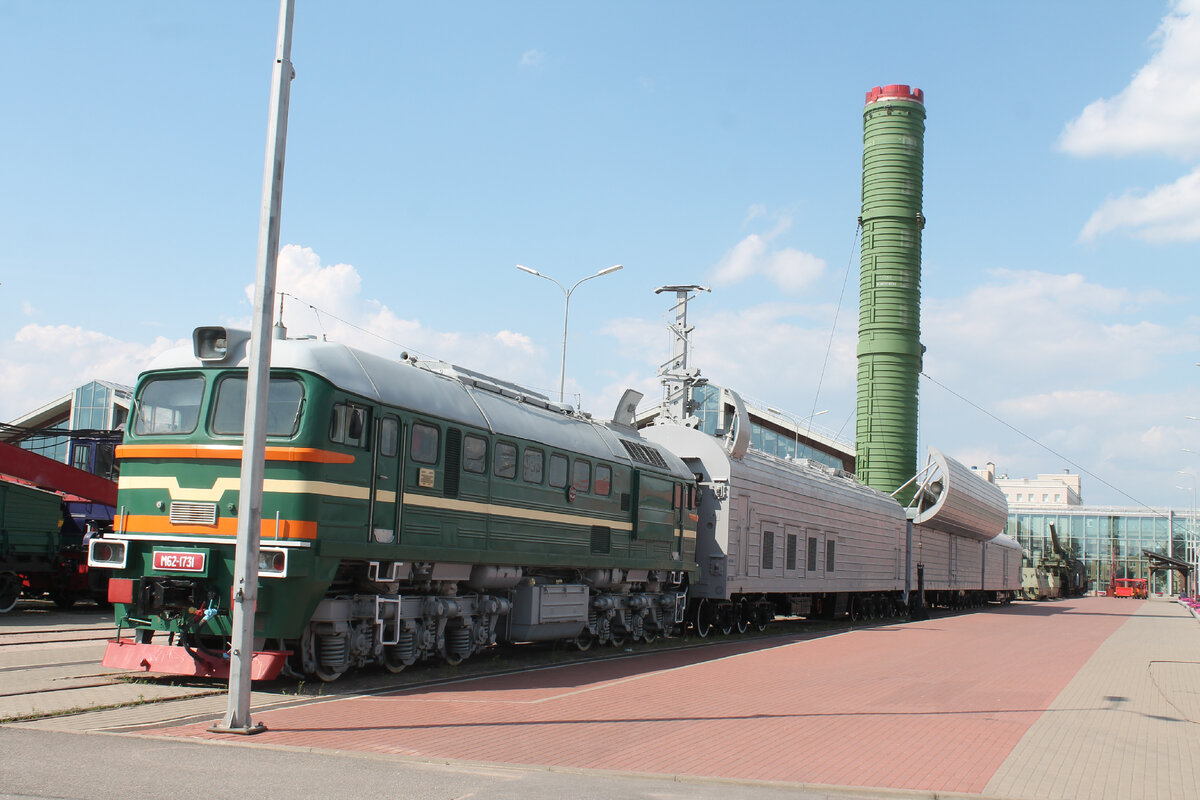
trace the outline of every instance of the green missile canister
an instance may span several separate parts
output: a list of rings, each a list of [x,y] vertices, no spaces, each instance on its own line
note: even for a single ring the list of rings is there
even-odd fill
[[[864,111],[864,137],[861,223],[862,227],[856,442],[856,473],[864,484],[891,494],[915,475],[917,461],[918,381],[924,349],[920,342],[920,259],[921,255],[924,110],[923,91],[904,85],[890,85],[869,90]],[[910,486],[896,498],[906,504],[912,497]]]

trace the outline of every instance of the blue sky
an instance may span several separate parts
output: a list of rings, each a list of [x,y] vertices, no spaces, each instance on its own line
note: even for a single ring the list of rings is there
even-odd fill
[[[1200,329],[1195,309],[1200,218],[1200,2],[842,3],[322,3],[298,0],[283,210],[279,287],[302,299],[285,304],[284,320],[295,333],[318,333],[387,353],[418,352],[555,392],[563,310],[560,290],[513,267],[524,263],[567,284],[617,262],[625,269],[583,285],[572,298],[566,386],[588,410],[607,418],[626,385],[658,398],[655,369],[669,354],[660,284],[701,283],[714,289],[693,304],[697,364],[710,379],[800,416],[826,409],[819,422],[853,436],[862,99],[877,84],[908,83],[926,92],[923,319],[927,374],[921,385],[921,443],[1016,477],[1083,467],[1086,503],[1190,506],[1200,467],[1200,406],[1195,393]],[[13,419],[92,377],[130,383],[147,360],[203,323],[248,324],[278,5],[272,2],[150,3],[0,2],[0,63],[4,117],[0,140],[0,418]]]

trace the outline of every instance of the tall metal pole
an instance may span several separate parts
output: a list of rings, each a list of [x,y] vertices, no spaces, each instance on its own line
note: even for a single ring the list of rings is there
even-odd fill
[[[255,307],[250,343],[234,573],[232,634],[227,712],[223,720],[209,730],[250,735],[266,729],[263,725],[250,722],[250,700],[262,509],[262,492],[265,456],[267,398],[271,354],[273,307],[279,239],[282,192],[290,84],[295,75],[290,58],[294,0],[281,0],[277,46],[272,76],[271,99],[256,270]]]

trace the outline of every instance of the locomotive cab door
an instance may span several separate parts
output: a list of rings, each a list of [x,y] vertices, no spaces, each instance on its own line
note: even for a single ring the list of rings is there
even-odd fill
[[[373,466],[370,505],[369,537],[372,542],[388,543],[397,542],[400,527],[400,513],[402,506],[400,494],[402,483],[400,479],[403,469],[403,427],[399,419],[392,415],[383,415],[376,424],[372,462]]]

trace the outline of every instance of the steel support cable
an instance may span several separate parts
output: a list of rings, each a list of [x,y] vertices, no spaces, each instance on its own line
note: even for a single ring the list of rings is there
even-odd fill
[[[858,247],[862,226],[860,217],[856,224],[852,241],[843,276],[843,281],[837,303],[824,358],[820,372],[810,415],[807,419],[811,420],[816,414],[819,397],[837,329],[841,309],[847,284],[851,265]],[[845,426],[853,415],[853,410],[851,416],[847,418],[837,432],[837,436],[840,437]]]
[[[1088,476],[1133,502],[1138,508],[1146,510],[1154,517],[1168,518],[1155,509],[1105,480],[1068,457],[1058,452],[1049,446],[1004,420],[922,371],[920,375],[939,387],[993,420],[1008,428],[1034,444],[1076,468],[1079,472]]]

